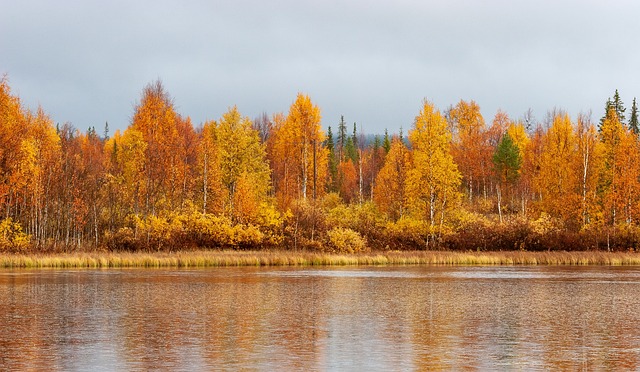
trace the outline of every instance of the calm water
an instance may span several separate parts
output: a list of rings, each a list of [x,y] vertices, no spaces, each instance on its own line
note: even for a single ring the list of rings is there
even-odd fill
[[[276,370],[355,370],[490,369],[524,370],[541,369],[640,369],[640,268],[583,267],[351,267],[347,268],[234,268],[191,270],[76,270],[0,271],[0,369],[73,370],[137,370],[160,369],[183,370],[239,369]]]

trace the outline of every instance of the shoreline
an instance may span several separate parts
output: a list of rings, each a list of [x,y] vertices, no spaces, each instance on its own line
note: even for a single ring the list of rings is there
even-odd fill
[[[339,254],[298,251],[243,251],[221,250],[192,250],[172,252],[90,252],[23,254],[0,254],[0,269],[57,268],[179,268],[258,266],[323,266],[394,265],[457,265],[461,266],[490,265],[592,265],[623,266],[640,265],[640,253],[627,252],[579,251],[553,251],[549,252],[507,251],[466,252],[456,251],[384,251],[354,254]]]

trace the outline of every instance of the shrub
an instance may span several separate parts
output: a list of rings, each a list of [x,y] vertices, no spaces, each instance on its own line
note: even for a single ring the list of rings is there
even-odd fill
[[[291,209],[285,214],[284,223],[282,228],[284,236],[284,246],[294,249],[306,248],[308,242],[314,242],[320,237],[324,236],[326,229],[326,215],[319,206],[315,206],[307,200],[299,199],[293,203]]]
[[[389,249],[396,250],[423,250],[429,248],[429,226],[423,221],[409,217],[403,217],[395,222],[388,222],[385,227],[384,245]]]
[[[326,219],[326,225],[334,228],[338,227],[351,229],[357,232],[367,239],[368,243],[377,248],[385,247],[386,241],[384,232],[386,221],[373,202],[366,202],[361,204],[354,204],[348,205],[340,204],[328,211]]]
[[[328,244],[328,248],[335,253],[356,253],[366,251],[366,240],[356,231],[346,228],[334,228],[327,232]]]
[[[119,250],[134,251],[140,249],[139,245],[134,233],[133,229],[127,227],[123,227],[113,232],[108,231],[105,233],[104,240],[105,245],[111,250]]]
[[[23,232],[22,227],[18,222],[14,222],[11,218],[6,218],[0,222],[0,251],[19,252],[25,251],[29,246],[31,237]]]
[[[281,215],[273,205],[265,203],[262,203],[259,208],[258,223],[259,230],[263,233],[263,238],[261,243],[272,246],[277,246],[283,243],[284,238],[283,236],[284,232],[283,230],[285,217]]]

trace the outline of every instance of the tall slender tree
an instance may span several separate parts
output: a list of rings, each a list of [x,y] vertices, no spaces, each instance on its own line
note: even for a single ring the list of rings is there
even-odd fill
[[[177,115],[174,109],[173,102],[169,94],[165,91],[163,83],[159,80],[146,86],[139,104],[136,108],[131,125],[127,130],[135,130],[141,134],[146,144],[145,148],[144,169],[144,202],[143,215],[154,215],[162,209],[169,206],[166,199],[170,189],[175,182],[176,169],[180,166],[176,151],[178,144]]]
[[[544,137],[540,171],[536,179],[539,193],[543,196],[541,202],[544,211],[555,217],[579,226],[581,221],[580,194],[581,190],[580,183],[580,175],[578,171],[580,167],[579,151],[572,123],[568,114],[557,114],[554,119],[552,125],[546,133]]]
[[[328,161],[329,175],[327,185],[328,191],[337,191],[337,186],[336,182],[338,177],[338,163],[337,156],[335,150],[335,145],[332,131],[331,126],[328,126],[327,131],[327,136],[324,145],[328,151]]]
[[[629,127],[637,137],[640,133],[640,125],[638,117],[638,109],[636,101],[636,99],[634,96],[630,115],[629,122]]]
[[[485,124],[484,119],[481,114],[479,105],[473,101],[469,102],[461,100],[456,106],[449,111],[449,116],[452,122],[456,135],[453,146],[453,151],[454,159],[458,165],[462,175],[469,202],[473,202],[474,190],[478,190],[488,175],[488,166],[486,157]]]
[[[390,138],[388,132],[388,131],[385,127],[385,131],[382,146],[386,153],[388,154],[391,148],[391,143]]]
[[[451,134],[447,127],[447,123],[443,115],[436,109],[432,103],[425,101],[419,114],[415,120],[413,129],[409,133],[409,137],[413,150],[413,166],[408,175],[407,186],[408,204],[412,212],[418,217],[427,221],[431,228],[431,236],[436,237],[436,225],[442,228],[448,211],[456,204],[459,198],[458,189],[460,185],[461,176],[451,154]]]
[[[625,125],[625,112],[626,110],[622,101],[619,94],[617,88],[614,93],[613,100],[612,98],[608,98],[605,104],[605,112],[603,116],[600,120],[599,130],[602,130],[603,122],[606,120],[610,110],[613,110],[617,116],[621,124]]]
[[[292,201],[296,199],[309,199],[323,195],[325,191],[324,187],[328,173],[328,150],[323,146],[325,135],[322,130],[320,121],[321,117],[319,108],[313,104],[308,96],[303,94],[299,94],[290,108],[289,113],[284,123],[275,130],[273,134],[275,138],[273,156],[282,164],[277,175],[276,194],[280,207],[285,210],[290,206]]]
[[[373,199],[380,211],[384,213],[391,219],[395,221],[402,217],[405,213],[407,200],[406,199],[406,182],[408,174],[412,166],[412,160],[411,153],[404,143],[396,137],[391,144],[391,148],[385,158],[384,166],[380,170],[376,177],[374,195]]]
[[[509,193],[519,176],[520,169],[522,164],[522,159],[519,149],[507,131],[498,144],[494,153],[493,158],[494,169],[497,181],[496,187],[497,203],[500,221],[502,222],[502,204],[503,196]]]

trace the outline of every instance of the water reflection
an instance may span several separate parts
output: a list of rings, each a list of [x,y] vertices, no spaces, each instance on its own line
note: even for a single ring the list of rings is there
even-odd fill
[[[640,299],[640,268],[585,267],[422,267],[370,268],[233,268],[194,270],[154,270],[0,271],[0,369],[106,370],[157,369],[186,370],[202,369],[321,370],[333,369],[394,370],[423,369],[640,369]]]

